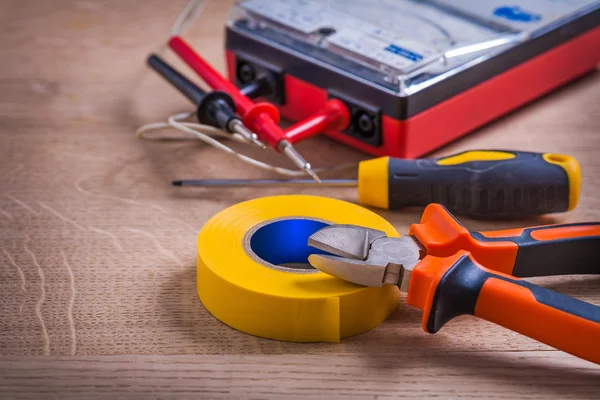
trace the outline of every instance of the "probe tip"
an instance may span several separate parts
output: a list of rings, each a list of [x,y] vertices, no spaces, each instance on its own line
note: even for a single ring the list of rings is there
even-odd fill
[[[316,173],[311,167],[311,165],[307,163],[306,165],[305,163],[304,169],[307,173],[310,176],[318,183],[322,183],[321,179],[320,179]]]
[[[263,142],[259,140],[258,135],[254,134],[253,135],[251,139],[251,142],[259,147],[263,149],[266,149],[267,146]]]
[[[172,181],[172,185],[175,186],[183,186],[183,181],[181,180],[174,180],[176,181]]]
[[[322,183],[320,179],[312,168],[310,164],[296,151],[290,142],[286,140],[281,140],[278,145],[280,150],[291,160],[300,168],[302,169],[318,183]]]
[[[253,144],[264,149],[267,146],[259,140],[258,135],[249,129],[244,126],[240,120],[234,120],[230,126],[232,131],[239,134],[247,140],[248,142]]]

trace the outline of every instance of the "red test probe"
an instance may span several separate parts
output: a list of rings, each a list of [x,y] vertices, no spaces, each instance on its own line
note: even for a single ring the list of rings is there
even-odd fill
[[[282,152],[300,168],[304,170],[319,183],[321,181],[309,164],[294,148],[292,144],[324,131],[343,129],[349,124],[350,117],[347,108],[341,101],[334,99],[328,101],[320,112],[313,116],[294,125],[284,132],[278,125],[280,117],[279,112],[275,106],[266,102],[255,103],[241,92],[236,86],[224,77],[202,58],[179,36],[174,36],[169,41],[169,47],[212,88],[226,92],[233,98],[236,108],[243,118],[244,125],[256,132],[269,145],[278,151]]]
[[[346,129],[350,122],[350,114],[346,106],[342,101],[335,99],[331,99],[326,102],[323,107],[318,113],[291,126],[285,130],[285,135],[288,141],[292,143],[296,143],[310,137],[326,131],[342,131]]]

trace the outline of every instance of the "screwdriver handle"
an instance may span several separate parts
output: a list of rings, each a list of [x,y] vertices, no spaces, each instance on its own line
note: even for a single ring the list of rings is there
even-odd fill
[[[597,342],[600,337],[600,307],[584,302],[486,268],[480,265],[465,251],[461,251],[451,257],[441,258],[426,256],[412,272],[408,293],[407,302],[423,310],[422,328],[427,332],[435,333],[446,323],[455,317],[466,314],[473,315],[527,336],[563,351],[595,363],[600,364],[600,347]]]
[[[541,226],[485,232],[471,232],[440,204],[430,204],[424,211],[420,223],[410,225],[409,234],[416,238],[427,250],[427,254],[438,257],[448,257],[461,250],[469,251],[475,260],[490,269],[518,277],[525,277],[578,274],[600,274],[600,222]]]
[[[390,158],[386,157],[362,162],[359,166],[359,201],[364,204],[389,209],[396,209],[409,206],[425,206],[431,203],[441,203],[454,213],[477,218],[518,218],[572,210],[578,202],[581,181],[579,165],[575,158],[560,154],[511,151],[468,151],[440,159],[420,159],[414,160]]]

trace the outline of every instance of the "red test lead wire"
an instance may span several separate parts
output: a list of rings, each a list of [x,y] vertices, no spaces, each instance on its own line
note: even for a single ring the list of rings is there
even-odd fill
[[[234,100],[237,110],[244,114],[254,107],[253,101],[240,93],[238,88],[232,83],[226,79],[207,62],[203,59],[179,36],[172,36],[168,43],[171,49],[181,58],[214,90],[220,90],[229,93]]]
[[[238,111],[243,117],[244,125],[254,131],[272,147],[283,153],[319,183],[320,180],[309,164],[294,148],[278,124],[280,116],[276,107],[269,103],[263,102],[254,104],[248,97],[243,95],[235,85],[230,82],[204,60],[179,36],[172,36],[169,41],[169,47],[180,57],[213,89],[224,91],[231,95]]]

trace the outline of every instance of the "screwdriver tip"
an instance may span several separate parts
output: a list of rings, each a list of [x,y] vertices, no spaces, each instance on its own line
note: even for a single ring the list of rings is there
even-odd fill
[[[183,181],[181,180],[174,180],[176,181],[172,181],[172,185],[175,186],[183,186]]]

